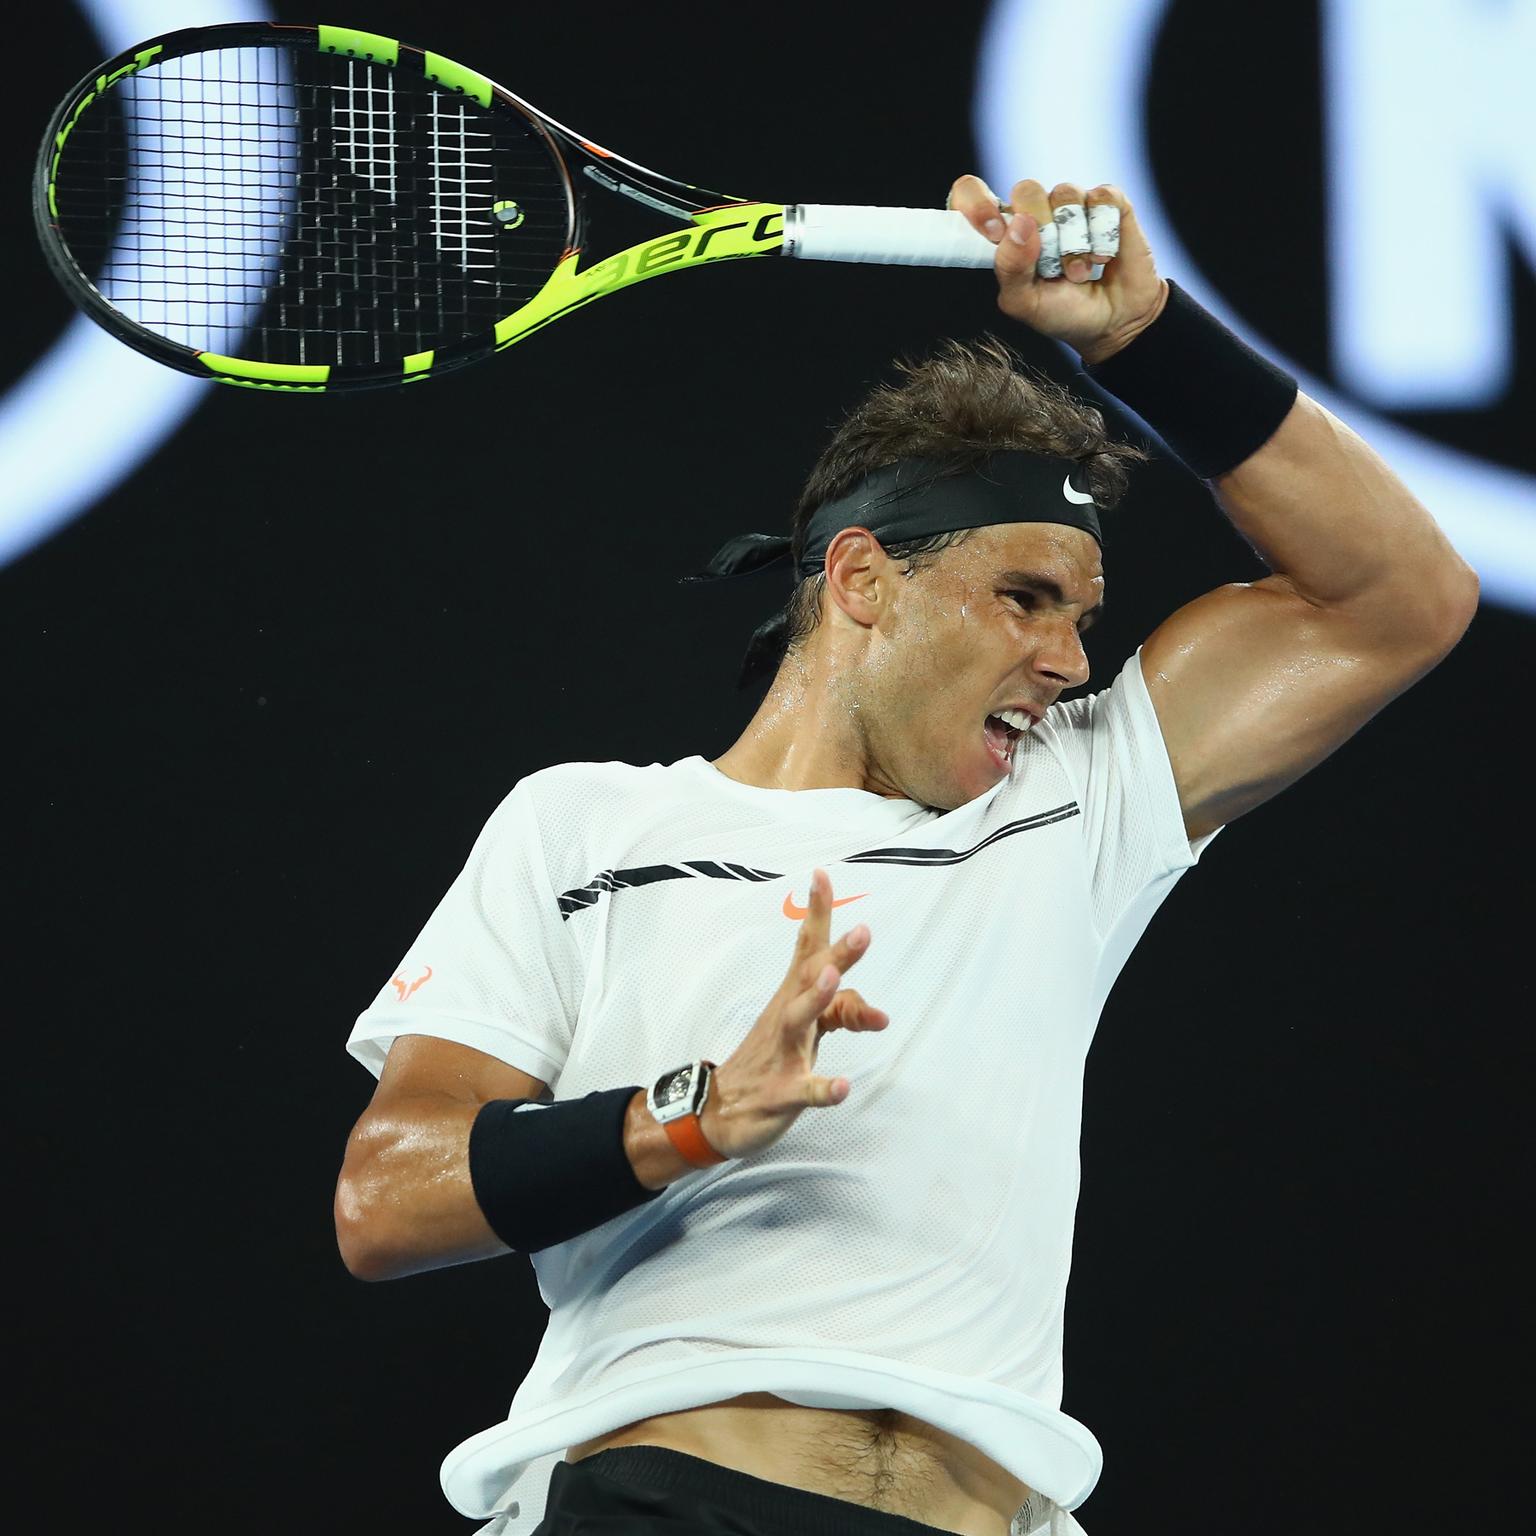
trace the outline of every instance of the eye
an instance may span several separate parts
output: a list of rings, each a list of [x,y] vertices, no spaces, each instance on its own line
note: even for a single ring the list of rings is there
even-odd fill
[[[1034,612],[1038,605],[1039,600],[1037,594],[1026,589],[1010,589],[1003,594],[1018,602],[1025,612]],[[1097,609],[1085,614],[1078,622],[1077,628],[1080,635],[1086,633],[1097,622],[1098,616]]]

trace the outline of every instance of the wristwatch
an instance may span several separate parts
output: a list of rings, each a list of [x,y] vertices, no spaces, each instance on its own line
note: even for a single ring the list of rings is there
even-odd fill
[[[700,1059],[670,1071],[658,1078],[647,1093],[647,1106],[658,1122],[662,1124],[674,1147],[694,1167],[709,1167],[728,1160],[707,1143],[700,1126],[700,1116],[707,1099],[716,1063]]]

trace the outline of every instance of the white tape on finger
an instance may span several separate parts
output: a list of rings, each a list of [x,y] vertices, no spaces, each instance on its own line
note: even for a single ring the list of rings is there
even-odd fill
[[[1116,257],[1119,251],[1121,212],[1117,205],[1109,203],[1091,206],[1087,212],[1087,225],[1091,254],[1100,260]]]
[[[1058,227],[1053,221],[1040,226],[1041,252],[1037,260],[1036,272],[1039,278],[1046,279],[1061,277],[1063,270],[1060,249],[1060,235]]]
[[[1060,254],[1064,257],[1089,253],[1091,248],[1087,215],[1084,205],[1080,203],[1068,203],[1055,209],[1054,220],[1060,235]]]

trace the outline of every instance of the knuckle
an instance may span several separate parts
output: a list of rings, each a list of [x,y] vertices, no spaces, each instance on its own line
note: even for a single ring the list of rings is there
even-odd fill
[[[1051,190],[1050,197],[1053,206],[1074,202],[1081,202],[1083,197],[1081,189],[1073,183],[1059,183]]]

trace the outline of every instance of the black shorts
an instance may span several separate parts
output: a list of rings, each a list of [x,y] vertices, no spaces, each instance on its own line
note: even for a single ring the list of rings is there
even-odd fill
[[[623,1445],[573,1462],[559,1461],[553,1466],[544,1515],[532,1536],[725,1536],[950,1536],[940,1528],[842,1500],[786,1486],[663,1447]]]

